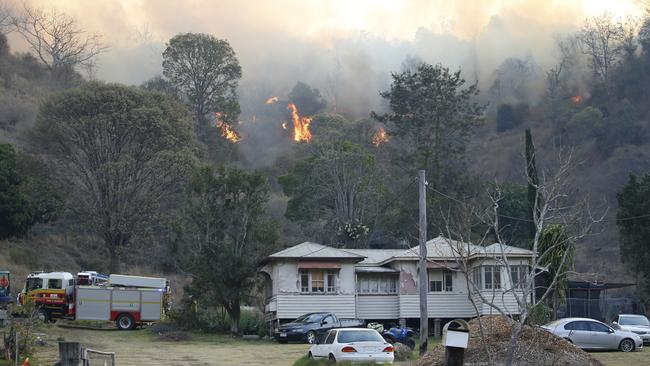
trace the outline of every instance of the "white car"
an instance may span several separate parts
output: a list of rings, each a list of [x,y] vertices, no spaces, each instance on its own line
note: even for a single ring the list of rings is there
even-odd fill
[[[339,329],[332,329],[320,339],[309,349],[308,356],[313,359],[327,359],[332,362],[373,362],[383,364],[392,364],[394,360],[394,349],[392,345],[386,342],[382,336],[374,329],[356,328],[343,328]]]
[[[618,328],[638,334],[645,343],[650,344],[650,322],[646,316],[642,315],[626,314],[622,314],[617,316],[613,323],[614,328]]]

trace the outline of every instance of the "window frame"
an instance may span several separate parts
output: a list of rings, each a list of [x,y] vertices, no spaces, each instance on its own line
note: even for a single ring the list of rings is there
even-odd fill
[[[454,283],[453,276],[454,271],[446,269],[442,269],[441,271],[433,270],[428,270],[428,293],[454,293],[453,281]],[[433,284],[436,284],[434,289]]]
[[[482,265],[474,267],[472,275],[473,282],[480,291],[488,291],[503,290],[504,288],[502,270],[504,266],[493,264],[495,265]]]
[[[339,270],[323,269],[299,269],[299,288],[300,294],[310,295],[313,294],[339,294]],[[314,291],[314,288],[322,288],[319,286],[314,287],[314,281],[323,281],[322,291]],[[318,279],[314,280],[312,274],[315,272],[319,272],[323,273],[322,280]],[[333,279],[334,284],[330,286],[329,281]],[[304,280],[307,279],[307,286],[304,286]]]
[[[397,287],[398,280],[397,276],[393,275],[379,274],[368,274],[361,276],[357,276],[356,281],[356,294],[361,296],[376,295],[398,295],[398,285]]]
[[[512,289],[523,289],[526,283],[526,279],[529,273],[528,265],[510,265],[510,279],[512,283],[510,284]],[[514,275],[516,272],[517,276]]]

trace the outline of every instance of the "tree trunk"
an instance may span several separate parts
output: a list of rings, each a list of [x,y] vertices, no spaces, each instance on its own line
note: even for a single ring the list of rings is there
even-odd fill
[[[108,242],[107,245],[109,253],[109,271],[114,274],[120,272],[120,269],[121,265],[118,250],[119,246],[116,243],[112,242]]]
[[[239,330],[241,312],[239,299],[235,301],[231,302],[230,306],[225,308],[229,314],[231,320],[230,329],[231,335],[240,335],[240,328]]]

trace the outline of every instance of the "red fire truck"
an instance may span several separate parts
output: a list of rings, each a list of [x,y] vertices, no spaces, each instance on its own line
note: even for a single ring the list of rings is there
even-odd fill
[[[57,319],[115,321],[119,329],[124,330],[134,329],[138,324],[156,321],[162,319],[171,306],[169,282],[163,278],[117,275],[104,276],[94,272],[80,272],[76,278],[68,272],[35,272],[28,275],[25,286],[19,296],[19,304],[25,304],[33,301],[38,310],[39,317],[44,321],[53,321]]]

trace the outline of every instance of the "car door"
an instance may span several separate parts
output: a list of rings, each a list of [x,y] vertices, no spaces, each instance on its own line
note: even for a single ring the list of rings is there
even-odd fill
[[[328,330],[333,328],[335,323],[334,318],[330,315],[326,315],[321,322],[321,328],[324,330]]]
[[[591,331],[591,343],[593,348],[610,349],[614,349],[618,348],[617,341],[617,337],[613,333],[611,328],[599,322],[593,321],[588,321]]]
[[[314,347],[312,353],[314,357],[328,357],[336,334],[335,330],[330,330],[322,339],[323,341]]]
[[[568,323],[564,325],[564,329],[568,331],[567,337],[578,347],[583,348],[591,348],[591,329],[587,321],[574,321]]]

